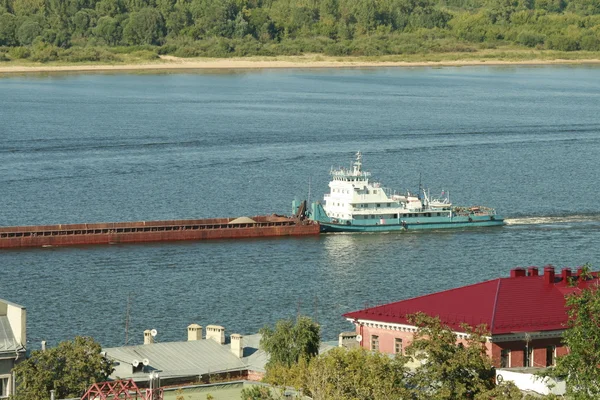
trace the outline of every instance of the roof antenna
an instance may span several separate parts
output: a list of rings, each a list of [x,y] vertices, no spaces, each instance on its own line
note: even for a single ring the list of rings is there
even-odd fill
[[[131,294],[129,294],[127,299],[127,303],[125,321],[125,347],[128,343],[128,333],[130,322],[130,314],[131,298]]]

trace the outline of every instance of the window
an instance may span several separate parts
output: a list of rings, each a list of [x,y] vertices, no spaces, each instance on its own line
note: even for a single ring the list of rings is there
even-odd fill
[[[503,368],[509,368],[510,366],[510,350],[508,349],[503,349],[501,350],[500,361],[500,367]]]
[[[402,339],[400,338],[395,338],[395,346],[394,348],[395,354],[402,354],[402,349],[403,351],[402,344]]]
[[[9,394],[9,386],[8,388],[9,382],[9,377],[3,376],[4,377],[0,377],[0,398],[8,398]]]
[[[556,346],[548,346],[546,349],[546,365],[547,367],[556,365],[555,364]]]
[[[529,346],[526,346],[524,350],[523,359],[523,366],[526,367],[531,367],[532,365],[532,358],[533,348]]]
[[[379,337],[376,335],[372,335],[371,338],[371,350],[375,351],[379,351]]]

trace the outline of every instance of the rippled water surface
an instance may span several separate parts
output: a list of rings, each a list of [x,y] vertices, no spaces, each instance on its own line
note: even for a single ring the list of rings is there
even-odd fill
[[[575,266],[586,262],[599,263],[600,209],[598,202],[600,139],[600,69],[590,67],[441,68],[437,69],[273,70],[228,73],[120,74],[5,76],[0,79],[0,225],[165,219],[289,213],[293,197],[319,199],[326,190],[331,166],[349,166],[355,150],[364,152],[365,166],[389,188],[416,189],[420,178],[432,191],[449,190],[454,204],[481,204],[495,207],[508,219],[506,227],[448,232],[325,235],[318,237],[0,251],[0,297],[28,307],[28,339],[33,348],[43,339],[52,343],[81,334],[94,335],[105,347],[124,343],[127,300],[131,296],[130,343],[141,343],[143,329],[157,328],[159,341],[184,340],[188,323],[223,324],[228,332],[253,333],[265,324],[300,312],[318,318],[327,340],[352,327],[341,315],[364,306],[393,301],[506,275],[517,265]]]

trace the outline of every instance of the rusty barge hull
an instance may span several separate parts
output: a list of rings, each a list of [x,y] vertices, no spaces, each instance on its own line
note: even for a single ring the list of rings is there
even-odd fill
[[[32,247],[57,247],[79,245],[99,245],[133,243],[225,239],[259,238],[264,237],[318,235],[320,231],[320,224],[307,220],[302,220],[292,217],[270,216],[256,216],[251,218],[252,222],[237,222],[233,219],[224,218],[214,219],[124,222],[112,223],[68,224],[33,226],[0,227],[0,249]]]

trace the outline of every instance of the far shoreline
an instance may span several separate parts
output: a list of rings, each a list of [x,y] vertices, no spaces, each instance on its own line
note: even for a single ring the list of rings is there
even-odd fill
[[[569,65],[600,65],[600,59],[547,59],[513,60],[491,59],[454,60],[432,61],[396,61],[382,60],[378,61],[357,59],[349,57],[345,59],[313,55],[307,56],[274,57],[270,59],[252,57],[248,58],[200,58],[186,59],[169,56],[163,56],[158,60],[150,62],[138,63],[108,64],[40,64],[0,65],[0,75],[11,74],[62,72],[66,72],[155,71],[226,70],[297,69],[376,68],[444,67],[485,66],[534,66]]]

